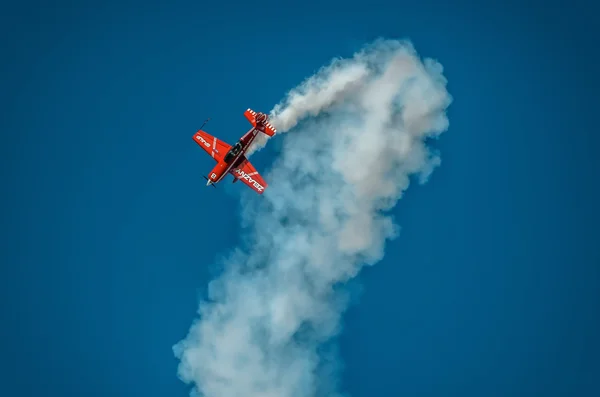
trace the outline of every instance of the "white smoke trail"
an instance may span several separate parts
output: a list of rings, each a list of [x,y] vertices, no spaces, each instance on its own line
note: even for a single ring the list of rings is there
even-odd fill
[[[440,159],[429,151],[424,140],[438,135],[448,128],[445,111],[451,102],[440,64],[428,58],[422,62],[409,42],[381,40],[368,46],[350,59],[335,61],[289,93],[286,99],[271,112],[272,122],[284,136],[283,152],[269,174],[265,175],[270,187],[259,200],[249,200],[241,212],[248,231],[248,249],[235,251],[226,264],[224,274],[209,285],[210,301],[202,302],[199,310],[201,318],[193,324],[186,338],[173,347],[180,361],[179,375],[183,381],[195,383],[197,395],[209,397],[302,397],[335,394],[335,374],[323,371],[323,358],[318,348],[338,331],[340,317],[348,302],[335,287],[356,275],[364,264],[373,264],[382,258],[386,240],[397,236],[396,224],[384,211],[393,207],[409,184],[410,175],[418,175],[424,183]]]

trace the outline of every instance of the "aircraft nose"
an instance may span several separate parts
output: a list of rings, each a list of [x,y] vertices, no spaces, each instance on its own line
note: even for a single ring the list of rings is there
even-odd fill
[[[209,180],[207,182],[206,186],[209,186],[212,182],[209,178]]]

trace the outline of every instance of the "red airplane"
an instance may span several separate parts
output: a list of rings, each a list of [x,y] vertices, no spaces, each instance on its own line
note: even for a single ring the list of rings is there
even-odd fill
[[[252,128],[245,134],[240,139],[233,147],[215,137],[212,136],[201,129],[194,134],[193,138],[196,143],[217,161],[217,163],[210,173],[208,178],[204,177],[207,181],[207,186],[212,185],[213,187],[229,173],[234,177],[233,184],[239,179],[256,192],[262,194],[268,185],[245,156],[245,154],[259,132],[261,132],[271,137],[276,133],[276,129],[268,122],[268,115],[248,109],[243,114],[252,125]]]

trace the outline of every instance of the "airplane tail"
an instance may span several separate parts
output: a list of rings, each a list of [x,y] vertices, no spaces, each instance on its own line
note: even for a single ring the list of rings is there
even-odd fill
[[[262,132],[271,137],[276,134],[276,129],[268,122],[268,118],[267,116],[267,121],[261,126],[257,126],[256,121],[256,117],[258,113],[249,108],[244,113],[244,115],[251,124]]]

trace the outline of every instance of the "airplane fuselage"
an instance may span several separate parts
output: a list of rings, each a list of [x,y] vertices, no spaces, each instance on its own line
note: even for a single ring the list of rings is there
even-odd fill
[[[240,139],[230,150],[225,156],[223,160],[218,162],[209,174],[207,184],[207,186],[211,184],[215,184],[221,181],[230,171],[232,169],[239,166],[242,162],[245,154],[258,133],[261,131],[254,127],[245,134]],[[237,153],[236,150],[236,146],[238,146]]]
[[[246,156],[255,139],[259,133],[264,134],[269,137],[273,137],[278,132],[269,121],[268,115],[248,108],[244,112],[244,116],[252,126],[233,146],[222,140],[200,129],[193,135],[193,139],[199,147],[217,162],[207,176],[202,175],[207,181],[206,185],[214,187],[229,173],[233,176],[233,183],[240,181],[258,194],[263,194],[268,185],[267,183]]]

